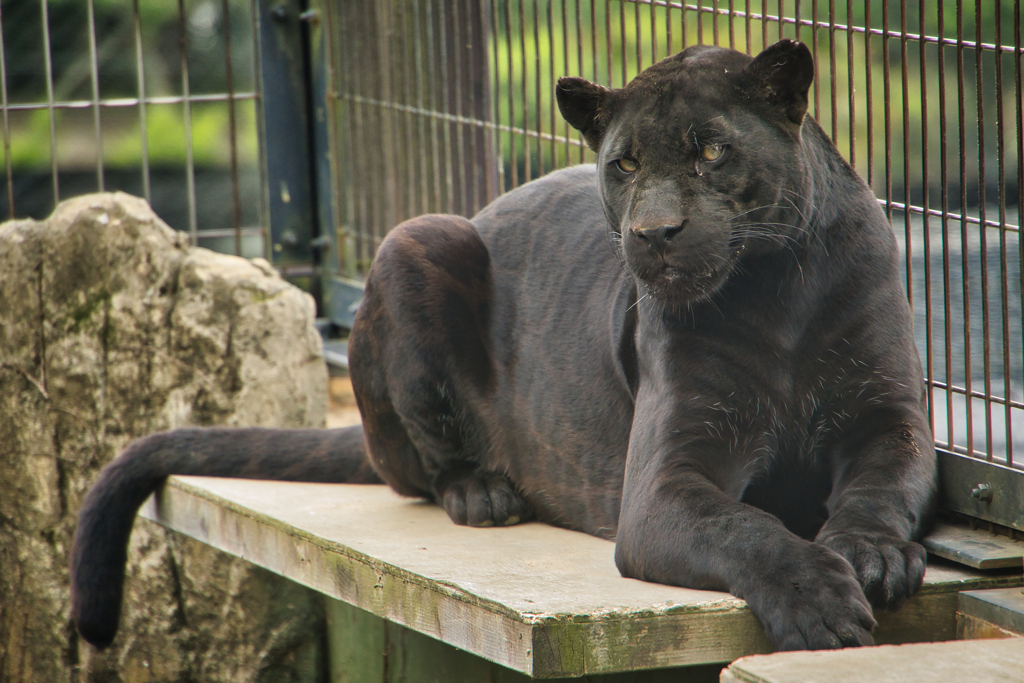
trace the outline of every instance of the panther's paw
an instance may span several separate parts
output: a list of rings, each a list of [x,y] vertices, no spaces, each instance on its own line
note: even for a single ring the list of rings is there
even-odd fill
[[[806,650],[831,649],[874,644],[870,632],[875,624],[871,609],[858,583],[853,569],[845,559],[820,545],[804,543],[788,552],[786,561],[774,568],[743,595],[765,628],[769,638],[777,650]]]
[[[530,516],[529,508],[507,477],[498,474],[476,471],[464,471],[446,476],[439,490],[438,500],[453,522],[460,525],[481,527],[513,525],[527,520]]]
[[[917,591],[922,584],[925,570],[926,552],[920,544],[881,534],[855,533],[838,533],[817,539],[818,543],[836,552],[850,562],[868,599],[874,607],[892,611],[900,608],[907,598]]]

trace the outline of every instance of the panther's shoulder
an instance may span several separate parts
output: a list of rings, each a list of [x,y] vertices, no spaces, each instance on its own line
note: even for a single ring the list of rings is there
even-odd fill
[[[496,224],[505,224],[513,217],[520,221],[540,221],[546,224],[564,224],[568,222],[576,224],[590,220],[604,220],[596,167],[592,164],[583,164],[554,171],[508,192],[491,203],[471,219],[481,232],[487,232]]]

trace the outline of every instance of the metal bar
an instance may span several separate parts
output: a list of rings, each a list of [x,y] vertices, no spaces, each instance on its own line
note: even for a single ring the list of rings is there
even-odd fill
[[[1022,78],[1022,59],[1015,56],[1014,61],[1016,132],[1017,150],[1017,173],[1018,221],[1021,221],[1022,211],[1024,207],[1024,78]],[[1021,0],[1015,0],[1013,9],[1014,41],[1015,54],[1020,54],[1022,47],[1022,23]],[[1018,259],[1020,303],[1022,312],[1024,312],[1024,236],[1018,235]],[[1021,338],[1024,338],[1024,314],[1019,322],[1022,328]],[[1007,369],[1007,377],[1011,373]]]
[[[352,155],[350,178],[355,196],[359,199],[353,203],[355,218],[354,225],[357,274],[364,274],[372,254],[372,240],[370,236],[370,227],[372,223],[372,193],[367,190],[368,178],[361,172],[362,168],[361,164],[371,164],[365,146],[367,142],[363,133],[363,123],[364,107],[361,102],[353,101],[356,106],[351,108],[353,128],[350,134]],[[345,63],[353,91],[359,93],[363,91],[363,71],[366,66],[366,59],[362,58],[368,48],[365,44],[368,31],[365,27],[367,13],[353,11],[349,8],[349,20],[354,29],[350,35],[351,40],[345,42],[349,47],[348,59]],[[433,158],[437,161],[437,155],[433,153]]]
[[[699,45],[704,43],[703,36],[704,36],[703,29],[703,0],[699,0],[695,6],[695,20],[697,31],[697,44]]]
[[[626,86],[628,79],[627,48],[625,34],[625,3],[620,1],[620,10],[619,33],[622,55],[622,87]]]
[[[608,86],[612,88],[613,80],[613,66],[612,43],[611,11],[610,0],[605,0],[605,18],[606,48],[605,52],[607,57],[607,66],[608,70],[607,79]]]
[[[982,392],[955,385],[951,383],[937,381],[933,384],[938,388],[948,390],[949,392],[974,399],[985,399],[986,395]],[[996,396],[992,396],[991,400],[995,403],[1017,409],[1024,410],[1024,403],[1011,398]]]
[[[731,19],[735,15],[734,0],[728,0],[728,10],[730,18],[728,22],[729,40],[729,45],[730,49],[736,49],[735,34],[735,22]]]
[[[592,66],[593,71],[592,76],[594,81],[599,81],[599,61],[597,57],[597,49],[598,37],[596,21],[597,10],[596,9],[596,0],[592,0],[590,5],[591,33],[590,40],[591,44]],[[581,77],[583,73],[583,61],[582,39],[578,55],[580,61],[579,65]],[[585,147],[581,145],[579,157],[581,163],[585,162],[586,154]],[[577,8],[581,5],[581,0],[576,0],[576,4]],[[567,124],[567,131],[570,129]]]
[[[652,5],[650,9],[651,47],[652,64],[656,63],[658,59],[657,22],[657,16],[656,7]]]
[[[957,0],[956,6],[957,38],[958,108],[960,192],[960,209],[962,214],[966,214],[967,200],[966,133],[964,49],[963,32],[963,0]],[[973,395],[972,388],[970,310],[969,259],[967,223],[961,219],[962,271],[961,277],[963,293],[965,384],[968,395]],[[973,416],[973,402],[968,400],[966,405],[967,435],[967,453],[974,454]]]
[[[642,48],[643,40],[641,30],[641,21],[640,3],[634,3],[634,26],[636,33],[636,55],[637,73],[643,69]]]
[[[925,380],[928,388],[927,403],[929,414],[929,423],[934,430],[935,422],[934,389],[934,359],[935,355],[933,333],[932,265],[931,234],[928,211],[929,207],[929,170],[928,81],[926,43],[920,42],[919,47],[920,99],[922,109],[920,141],[922,157],[922,182],[923,196],[922,203],[925,210],[922,217],[925,296],[926,347],[925,370]],[[921,29],[923,34],[926,21],[926,0],[919,0],[918,12]],[[909,217],[911,212],[904,211],[905,215]],[[906,204],[910,204],[908,194]]]
[[[236,229],[235,240],[235,252],[239,257],[242,253],[241,242],[241,205],[239,185],[237,150],[237,132],[233,76],[233,65],[230,10],[228,0],[222,0],[221,7],[225,49],[226,88],[227,92],[229,135],[230,165],[232,182],[232,193],[233,225]]]
[[[581,6],[581,0],[575,0],[574,4],[575,14],[576,42],[577,53],[576,58],[576,72],[581,78],[584,74],[583,59],[583,40]],[[571,134],[568,121],[563,121],[566,140]],[[571,163],[571,146],[566,144],[566,157],[567,163]],[[594,50],[596,50],[596,30],[592,30],[591,41]],[[584,151],[580,147],[579,163],[583,163],[585,159]],[[597,80],[596,71],[597,61],[596,58],[591,62],[595,72],[593,78]],[[568,58],[568,48],[566,48],[566,75],[569,75]],[[593,1],[591,4],[591,16],[593,22],[594,12]],[[565,0],[563,0],[563,12],[565,5]]]
[[[511,189],[515,189],[518,185],[518,172],[516,154],[516,139],[511,130],[515,122],[515,93],[513,73],[512,42],[512,29],[510,3],[505,1],[506,37],[506,52],[508,72],[509,130],[509,156],[512,179]]]
[[[540,22],[538,0],[533,0],[532,15],[534,46],[534,67],[536,106],[536,112],[537,142],[538,176],[545,175],[544,152],[540,136],[543,132],[542,123],[542,65],[540,45],[539,26]]]
[[[198,232],[197,237],[199,240],[216,238],[233,237],[237,234],[245,236],[254,236],[263,234],[263,227],[257,226],[205,229]]]
[[[272,254],[270,243],[271,236],[268,224],[270,212],[269,199],[266,123],[263,104],[262,85],[263,62],[261,44],[259,0],[250,0],[249,6],[250,14],[250,26],[253,55],[253,77],[256,90],[254,94],[257,137],[257,155],[259,186],[259,223],[263,230],[263,256],[269,260]]]
[[[99,72],[96,39],[94,0],[87,0],[87,27],[89,46],[90,81],[93,98],[93,111],[96,151],[96,157],[97,191],[104,192],[104,162],[101,117],[99,103]]]
[[[984,400],[985,418],[986,452],[989,460],[993,458],[992,437],[992,405],[990,400],[991,394],[991,353],[987,230],[980,231],[980,240],[983,354],[984,383],[986,399]],[[984,223],[987,211],[986,190],[986,163],[985,144],[983,60],[981,53],[975,53],[977,110],[979,195],[979,218]],[[976,2],[975,21],[976,42],[981,43],[982,27],[982,4]]]
[[[441,183],[443,178],[440,166],[440,141],[438,135],[438,119],[433,117],[429,120],[431,124],[431,145],[433,168],[434,207],[433,211],[438,213],[443,212],[442,193]],[[428,54],[428,83],[433,84],[437,82],[435,71],[433,17],[433,0],[427,0],[425,24],[427,36]],[[432,110],[438,111],[436,103],[436,87],[429,87],[429,98]]]
[[[900,40],[901,78],[901,105],[903,160],[903,173],[904,205],[911,204],[910,190],[910,107],[908,61],[908,42],[906,38],[907,20],[907,8],[905,0],[901,2],[900,13],[900,27],[904,37]],[[908,302],[912,312],[914,307],[913,284],[913,246],[911,216],[909,212],[904,211],[904,238],[906,285]]]
[[[12,161],[11,130],[9,115],[6,56],[4,41],[0,38],[0,104],[2,104],[4,157],[6,177],[6,185],[8,204],[8,219],[14,219],[15,215],[13,163]],[[0,7],[0,37],[3,37],[3,22],[2,7]]]
[[[818,0],[812,0],[812,54],[815,65],[819,64],[819,40],[817,27],[818,7]],[[814,103],[813,116],[815,120],[820,120],[820,88],[819,69],[815,67],[813,77]]]
[[[999,235],[1000,263],[1002,345],[1003,357],[1003,394],[1007,397],[1012,396],[1011,385],[1012,366],[1010,357],[1009,296],[1009,284],[1007,234],[1004,229]],[[1003,104],[1003,80],[1002,55],[998,53],[995,57],[996,101],[997,171],[999,199],[999,222],[1004,225],[1006,221],[1005,126]],[[1008,404],[1005,408],[1006,461],[1013,466],[1012,410]],[[1002,21],[1002,0],[995,0],[995,42],[1001,45],[1002,37],[1001,29]],[[1024,127],[1017,130],[1018,136],[1024,133]],[[1018,209],[1024,199],[1018,196]],[[1024,161],[1017,159],[1018,166]]]
[[[819,28],[829,28],[829,22],[818,22],[816,7],[812,12],[813,18],[809,20],[792,18],[764,13],[736,11],[735,17],[749,17],[754,20],[774,21],[783,24],[789,24]],[[1024,47],[1001,46],[993,43],[978,43],[971,41],[963,41],[966,48],[1024,55]],[[835,28],[839,31],[852,31],[856,33],[869,33],[873,35],[883,36],[887,35],[893,38],[903,38],[903,33],[895,31],[837,24]],[[687,8],[697,12],[700,5],[669,2],[662,0],[620,0],[624,3],[627,2],[675,8]],[[940,36],[931,36],[907,33],[908,40],[917,41],[923,41],[931,43],[940,43],[952,46],[959,45],[955,39],[945,39]],[[717,10],[718,15],[727,15],[729,10]],[[703,12],[711,12],[709,8],[703,8]]]
[[[745,42],[745,49],[748,54],[753,54],[752,24],[752,18],[750,13],[745,13],[744,18]],[[685,17],[685,9],[683,13]]]
[[[551,133],[556,132],[558,125],[558,111],[553,94],[556,82],[555,63],[554,30],[554,18],[551,0],[548,4],[547,16],[549,41],[549,80],[547,90],[551,102],[548,108],[550,112]],[[568,74],[569,68],[568,32],[566,10],[566,0],[560,0],[561,16],[562,53],[564,73]],[[553,139],[550,144],[552,169],[561,167],[558,160],[557,145]],[[568,164],[568,154],[569,148],[567,144],[566,148]]]
[[[186,161],[186,166],[185,170],[189,233],[194,243],[198,232],[195,184],[195,174],[193,148],[188,52],[188,46],[184,0],[178,0],[179,18],[179,42],[183,104],[183,115],[185,131]]]
[[[948,127],[946,103],[945,72],[945,48],[941,43],[938,47],[938,78],[940,129],[940,166],[942,258],[943,277],[944,334],[945,375],[947,384],[946,405],[947,443],[954,443],[954,429],[952,391],[953,374],[952,357],[952,317],[951,266],[949,236],[949,225],[950,219],[948,189],[948,152],[947,135]],[[937,4],[937,21],[939,34],[944,36],[945,26],[943,1]]]
[[[143,196],[150,203],[152,199],[148,149],[148,139],[146,101],[146,90],[141,28],[141,20],[139,6],[139,0],[133,0],[133,9],[136,65],[139,117],[141,141],[141,158],[143,185]]]
[[[831,110],[831,118],[830,122],[831,126],[831,135],[833,143],[838,145],[838,108],[837,85],[838,81],[835,45],[836,24],[835,19],[835,0],[829,0],[829,62],[830,78],[829,87]]]
[[[52,53],[49,30],[49,17],[47,0],[40,0],[44,56],[44,64],[46,85],[50,140],[50,155],[54,206],[60,201],[59,180],[59,171],[57,153],[55,112],[53,106],[54,101],[53,82]]]
[[[891,147],[891,84],[889,45],[889,18],[888,3],[884,1],[882,19],[884,32],[882,44],[883,54],[883,85],[884,113],[884,129],[885,161],[884,165],[885,175],[886,216],[891,224],[892,220],[892,174],[890,153]]]
[[[372,107],[387,108],[419,115],[429,119],[474,126],[480,128],[512,133],[518,135],[544,141],[553,141],[559,144],[566,144],[585,147],[585,143],[573,138],[569,138],[544,132],[540,133],[534,130],[476,119],[464,117],[457,115],[423,109],[356,95],[341,93],[337,98]]]
[[[338,275],[344,277],[354,277],[352,228],[354,224],[352,210],[352,184],[348,175],[347,161],[351,155],[347,152],[349,141],[349,127],[341,125],[351,121],[348,103],[342,102],[338,96],[345,86],[347,71],[344,67],[347,43],[342,37],[346,27],[344,10],[331,2],[325,2],[326,37],[331,43],[326,101],[329,132],[328,136],[331,144],[331,167],[334,184],[331,198],[335,203],[334,245],[337,252],[334,256]],[[331,277],[328,281],[326,298],[329,305],[334,306]]]
[[[562,57],[563,75],[570,75],[569,38],[567,0],[560,0],[561,17],[562,49]],[[553,11],[549,2],[548,14],[550,47],[552,58],[549,63],[550,67],[549,76],[549,94],[554,92],[557,81],[555,69],[553,27]],[[551,94],[551,128],[552,134],[557,130],[559,123],[559,118],[556,98]],[[560,168],[556,147],[556,143],[552,140],[552,163],[554,168]],[[566,165],[569,164],[570,145],[565,145]],[[568,127],[564,136],[568,137]],[[577,22],[577,38],[579,28]],[[562,125],[566,123],[562,118]],[[577,72],[582,74],[581,69]]]
[[[398,167],[397,122],[398,112],[391,108],[381,115],[380,158],[382,169],[380,203],[382,209],[380,217],[374,224],[374,238],[382,240],[388,230],[398,223],[402,191],[396,177]],[[388,101],[394,101],[394,83],[396,76],[396,64],[394,58],[394,21],[391,2],[376,4],[377,73],[374,82],[379,97]],[[448,27],[443,15],[441,21],[442,47],[447,44]],[[447,86],[448,69],[454,65],[443,57],[442,61]],[[450,89],[445,87],[446,100]],[[449,154],[449,168],[452,162]]]
[[[454,73],[454,108],[460,116],[464,115],[463,85],[465,78],[464,58],[465,44],[461,34],[463,14],[460,10],[464,7],[460,1],[452,4],[452,17],[445,27],[445,42],[451,40],[454,50],[454,57],[451,61]],[[467,166],[472,168],[472,160],[476,160],[474,153],[471,158],[467,159],[465,147],[465,130],[462,122],[456,122],[454,128],[456,143],[455,174],[457,178],[458,196],[457,213],[461,215],[471,215],[475,213],[468,198],[470,188],[467,183],[466,170]],[[448,36],[448,27],[451,27],[452,35]],[[538,117],[541,109],[538,98]]]
[[[185,100],[184,96],[174,95],[170,96],[152,96],[141,98],[136,97],[128,98],[112,98],[95,100],[56,100],[51,107],[48,103],[11,103],[6,108],[9,112],[23,111],[60,110],[79,110],[90,109],[97,105],[101,108],[122,108],[137,107],[141,105],[168,105],[183,104]],[[230,97],[226,94],[191,94],[189,100],[193,103],[207,103],[226,102],[232,99],[236,101],[251,100],[255,101],[260,98],[257,92],[242,92]]]
[[[526,58],[527,53],[526,34],[525,2],[519,2],[519,34],[521,51],[522,101],[523,128],[527,127],[529,119],[527,71]],[[532,178],[529,140],[524,139],[524,182],[529,182]]]
[[[405,210],[403,220],[410,218],[418,213],[416,207],[416,165],[413,160],[418,154],[418,145],[414,135],[417,119],[411,112],[406,112],[403,118],[403,127],[405,132],[404,165],[407,177],[405,182],[406,190],[403,194]],[[402,68],[401,72],[403,89],[402,97],[403,103],[407,104],[412,101],[411,92],[412,83],[418,80],[418,71],[414,72],[410,78],[409,67],[415,64],[414,41],[410,39],[410,12],[406,10],[400,12],[402,19],[401,41],[402,63]]]
[[[802,25],[800,21],[802,15],[801,8],[801,0],[795,0],[794,5],[794,18],[796,22],[794,26],[794,38],[798,41],[802,41],[801,32]]]
[[[672,8],[666,7],[665,10],[665,19],[666,43],[666,55],[673,55],[674,46],[672,26]],[[731,21],[729,25],[733,25]]]
[[[490,8],[491,30],[490,43],[492,47],[492,62],[494,70],[494,83],[500,83],[498,46],[499,42],[499,15],[496,4],[496,0],[491,0]],[[504,156],[503,151],[502,135],[493,135],[493,143],[497,174],[497,184],[496,193],[498,197],[505,192]],[[500,97],[495,91],[490,99],[492,108],[491,117],[492,121],[496,122],[500,121],[499,103]],[[488,202],[492,201],[496,198],[489,195]]]
[[[428,155],[436,166],[437,162],[436,137],[435,122],[423,116],[418,117],[420,136],[424,146],[420,154],[420,167],[422,188],[421,207],[420,213],[429,213],[430,184],[428,176]],[[421,39],[427,27],[420,27],[420,2],[418,2],[414,14],[416,37],[416,72],[417,108],[421,111],[425,111],[424,93],[425,69],[422,60],[426,48]],[[439,175],[435,170],[433,177],[433,185],[437,186]],[[435,136],[428,138],[428,132]],[[426,153],[428,143],[430,154]]]
[[[868,185],[873,188],[874,155],[873,151],[874,139],[873,108],[872,88],[873,82],[873,67],[871,57],[871,33],[865,33],[863,39],[864,43],[865,75],[866,73],[865,92],[866,127],[867,168],[866,179]],[[867,27],[871,27],[871,3],[864,3],[865,12],[865,23]]]
[[[718,18],[718,0],[712,0],[712,6],[710,15],[710,19],[712,24],[713,40],[713,44],[716,46],[720,46]]]
[[[854,33],[846,31],[848,77],[847,86],[849,121],[849,146],[848,161],[851,166],[856,168],[856,152],[857,148],[856,141],[857,137],[856,130],[856,109],[855,66],[854,60],[855,54]],[[847,0],[846,13],[849,20],[853,10],[853,0]]]
[[[768,46],[768,27],[767,29],[768,22],[767,17],[769,16],[763,11],[760,19],[762,38],[762,43],[761,48],[762,50]],[[766,5],[768,0],[761,0],[762,10]],[[815,62],[817,61],[815,52]]]
[[[336,147],[338,156],[335,160],[338,181],[341,186],[338,193],[344,200],[344,210],[343,229],[338,236],[339,258],[342,277],[355,278],[358,273],[359,246],[361,238],[359,234],[359,204],[356,198],[354,174],[356,159],[354,134],[356,111],[358,107],[342,100],[336,91],[330,99],[338,105],[340,120],[346,123],[345,128],[332,137],[338,140]],[[336,56],[338,92],[345,90],[351,81],[353,68],[348,68],[353,40],[338,39]],[[343,6],[338,8],[339,16],[335,22],[333,10],[328,13],[328,36],[348,35],[347,31],[352,24]],[[328,299],[332,308],[336,308],[332,278],[328,285],[330,293]],[[332,130],[337,131],[339,120],[332,120]],[[337,6],[333,3],[327,3],[328,10]]]
[[[328,255],[327,274],[331,276],[326,279],[323,289],[324,305],[330,309],[334,309],[332,282],[340,275],[348,275],[347,262],[348,244],[342,210],[344,188],[342,184],[340,161],[343,154],[341,147],[342,141],[335,127],[340,119],[340,103],[336,96],[340,69],[336,69],[339,50],[337,39],[339,34],[332,2],[322,2],[322,8],[324,25],[323,38],[324,51],[323,56],[324,80],[322,98],[324,110],[324,121],[315,123],[323,126],[321,139],[326,138],[327,145],[326,160],[327,179],[317,178],[324,192],[318,192],[319,202],[328,204],[330,220],[320,219],[321,235],[328,238],[331,251]]]

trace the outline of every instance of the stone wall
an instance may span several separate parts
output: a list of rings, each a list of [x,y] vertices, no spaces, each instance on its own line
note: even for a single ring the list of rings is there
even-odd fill
[[[278,277],[265,261],[250,261],[189,246],[187,236],[162,224],[144,201],[124,194],[96,194],[65,201],[47,221],[11,221],[0,228],[0,682],[316,681],[323,680],[322,607],[316,594],[141,519],[135,524],[120,634],[111,649],[98,653],[78,638],[69,620],[68,557],[77,510],[96,473],[132,439],[152,432],[187,425],[322,426],[326,408],[327,377],[310,297]]]

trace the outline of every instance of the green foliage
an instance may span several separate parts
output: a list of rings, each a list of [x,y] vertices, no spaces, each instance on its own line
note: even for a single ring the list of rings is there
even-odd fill
[[[191,110],[192,153],[194,164],[202,166],[227,166],[230,156],[229,117],[227,103],[193,104]],[[147,107],[146,117],[148,158],[151,165],[183,165],[187,158],[187,140],[183,105],[159,105]],[[142,136],[138,127],[130,130],[119,130],[105,146],[104,160],[110,166],[138,166],[142,157]],[[256,125],[254,108],[250,102],[235,106],[239,161],[243,163],[256,163]]]
[[[562,75],[578,75],[612,87],[619,87],[652,62],[696,43],[718,44],[754,54],[781,37],[796,38],[816,49],[818,78],[811,94],[811,112],[863,175],[884,179],[887,163],[901,184],[905,150],[909,153],[909,184],[921,185],[924,175],[923,148],[929,149],[929,174],[938,178],[940,163],[940,103],[949,118],[947,163],[954,163],[960,155],[957,114],[960,98],[969,102],[963,123],[966,153],[975,157],[978,137],[976,51],[965,49],[965,79],[961,90],[957,88],[956,45],[943,47],[946,69],[946,101],[938,102],[939,47],[933,41],[926,44],[923,57],[919,40],[907,41],[904,79],[903,41],[896,35],[884,37],[881,32],[919,34],[923,11],[925,35],[938,36],[938,4],[932,1],[899,3],[882,1],[837,3],[832,17],[826,3],[819,4],[816,27],[810,26],[812,2],[801,3],[802,24],[777,20],[778,4],[773,2],[729,3],[738,15],[732,19],[716,15],[630,2],[588,2],[581,0],[542,0],[536,4],[498,2],[495,20],[498,30],[490,56],[497,123],[503,128],[497,139],[507,178],[514,173],[520,181],[552,168],[594,158],[563,139],[580,140],[558,115],[553,96],[555,80]],[[959,18],[965,41],[995,42],[998,23],[996,2],[981,0],[978,26],[974,1],[942,0],[944,38],[955,40]],[[995,128],[995,53],[989,49],[982,54],[982,91],[985,113],[981,126]],[[1013,55],[1002,56],[1004,120],[1014,121]],[[1001,2],[1001,43],[1009,44],[1013,37],[1012,2]],[[988,133],[986,154],[995,157],[996,135]],[[870,25],[872,32],[846,31],[845,27]],[[887,52],[890,65],[888,75],[883,67]],[[891,147],[885,144],[887,118]],[[792,6],[783,9],[791,18]]]
[[[147,98],[182,94],[182,62],[178,38],[183,18],[188,41],[189,88],[192,93],[225,92],[224,39],[220,0],[186,0],[182,18],[177,1],[169,0],[138,0],[139,37]],[[51,114],[45,110],[7,112],[11,163],[15,170],[48,169],[54,156],[61,169],[83,168],[95,163],[98,145],[92,108],[56,109],[52,113],[57,148],[51,149]],[[54,102],[93,100],[93,67],[88,29],[88,3],[81,0],[48,0],[48,24],[51,58],[50,76]],[[36,2],[2,0],[3,39],[8,102],[46,104],[48,79],[43,52],[41,4]],[[93,0],[97,75],[100,100],[137,97],[139,93],[135,15],[132,0]],[[151,165],[183,165],[187,157],[185,107],[181,104],[150,104],[145,108],[146,154]],[[139,107],[101,107],[103,162],[109,168],[140,166],[144,154]],[[229,113],[227,103],[192,103],[190,116],[192,152],[198,166],[226,166],[230,159]],[[252,29],[249,0],[230,0],[235,92],[253,89]],[[257,156],[257,128],[253,101],[247,100],[235,104],[239,162],[255,164]],[[0,147],[0,161],[6,152]]]

